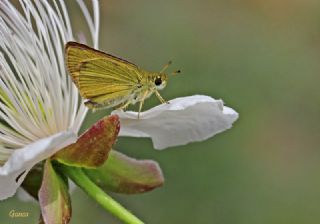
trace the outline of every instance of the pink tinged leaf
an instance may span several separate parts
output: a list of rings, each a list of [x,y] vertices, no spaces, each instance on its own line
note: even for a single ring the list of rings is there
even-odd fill
[[[113,115],[102,119],[97,122],[89,129],[82,135],[79,138],[76,142],[68,146],[61,150],[53,156],[53,158],[64,164],[73,166],[89,168],[95,168],[101,165],[105,162],[112,147],[115,142],[118,135],[120,128],[120,124],[118,115]]]
[[[67,180],[57,173],[53,168],[50,160],[49,159],[45,161],[43,177],[41,187],[38,194],[39,202],[44,223],[49,224],[64,224],[69,223],[71,216],[71,203],[70,198],[68,193]]]
[[[100,167],[96,169],[84,169],[85,173],[89,176],[89,178],[106,191],[111,191],[119,193],[128,194],[133,194],[146,192],[154,189],[163,185],[164,179],[161,169],[156,161],[148,160],[138,160],[129,157],[119,152],[112,150],[109,155],[108,160]]]

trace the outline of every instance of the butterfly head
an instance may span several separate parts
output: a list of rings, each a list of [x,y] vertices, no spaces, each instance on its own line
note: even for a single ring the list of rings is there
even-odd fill
[[[164,71],[170,66],[172,62],[170,60],[162,69],[159,73],[157,73],[154,75],[153,82],[157,90],[162,90],[167,84],[168,76],[176,75],[180,73],[182,71],[178,70],[173,72],[169,74],[165,74]]]
[[[154,75],[154,79],[153,81],[155,86],[157,90],[162,90],[167,85],[167,81],[168,77],[167,74],[161,73],[157,74],[155,77]]]

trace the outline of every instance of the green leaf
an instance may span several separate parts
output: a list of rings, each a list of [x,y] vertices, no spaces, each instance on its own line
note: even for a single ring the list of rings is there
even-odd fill
[[[62,163],[67,165],[80,167],[91,168],[95,168],[101,165],[105,162],[112,147],[117,137],[120,127],[119,117],[117,115],[113,115],[102,119],[97,122],[89,129],[82,135],[79,138],[76,143],[70,145],[61,150],[55,154],[52,158],[57,160]]]
[[[63,175],[59,174],[54,170],[50,160],[48,158],[44,165],[44,170],[41,187],[38,194],[39,202],[44,223],[49,224],[64,224],[69,223],[71,216],[71,203],[70,198],[68,192],[67,180]]]
[[[96,169],[84,169],[84,172],[88,175],[90,179],[103,189],[106,191],[111,191],[119,193],[128,194],[133,194],[146,192],[151,190],[162,185],[164,181],[161,169],[156,161],[148,160],[138,160],[129,157],[119,152],[112,150],[109,155],[108,160],[100,167]]]

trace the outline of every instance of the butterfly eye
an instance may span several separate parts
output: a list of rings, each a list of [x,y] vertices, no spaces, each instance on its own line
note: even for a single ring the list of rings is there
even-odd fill
[[[162,84],[162,80],[160,76],[157,76],[154,82],[156,86],[158,86]]]

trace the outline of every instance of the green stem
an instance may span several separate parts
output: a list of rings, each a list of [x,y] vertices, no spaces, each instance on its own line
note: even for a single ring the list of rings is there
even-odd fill
[[[104,208],[117,217],[125,223],[130,224],[143,224],[143,222],[136,217],[116,201],[108,195],[102,190],[94,183],[90,180],[82,170],[83,169],[79,168],[68,166],[63,166],[62,169],[67,176],[71,179],[80,187],[90,196],[94,199]]]

